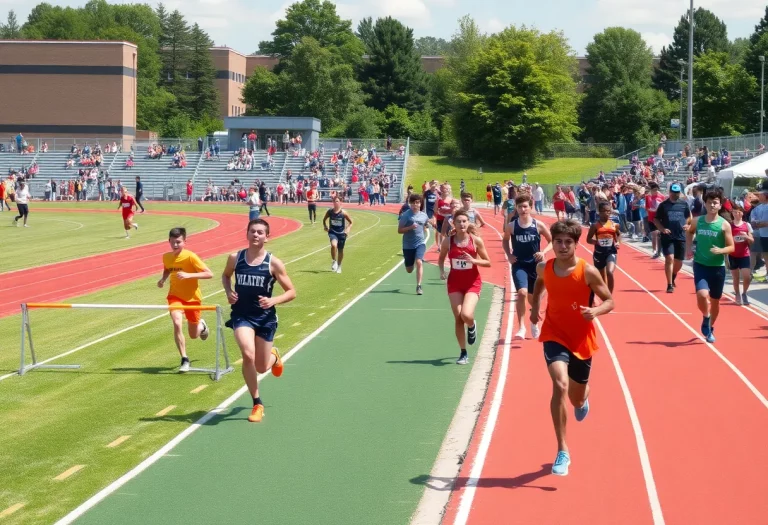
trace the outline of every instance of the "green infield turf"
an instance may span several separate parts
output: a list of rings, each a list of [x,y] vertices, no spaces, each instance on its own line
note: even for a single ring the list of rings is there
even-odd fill
[[[413,277],[399,268],[287,361],[282,378],[266,377],[261,390],[266,407],[264,423],[252,425],[246,421],[252,403],[247,393],[132,480],[80,518],[77,523],[224,523],[407,524],[425,488],[420,481],[431,469],[456,408],[471,367],[454,364],[458,354],[447,296],[436,266],[425,267],[425,295],[416,297]],[[147,424],[176,427],[178,422],[196,420],[202,413],[181,410],[163,417],[151,417],[154,406],[145,408]],[[486,284],[477,309],[478,330],[482,333],[490,306],[491,287]],[[80,475],[101,459],[82,456],[77,460],[89,464]],[[315,308],[327,304],[328,296],[316,299]],[[392,259],[380,262],[386,270],[394,264]],[[170,383],[180,378],[166,376],[163,380]]]
[[[478,162],[444,157],[420,156],[410,156],[408,160],[407,183],[412,184],[419,192],[424,180],[450,181],[455,193],[459,190],[461,178],[465,181],[467,190],[474,194],[475,202],[485,201],[486,185],[511,179],[520,184],[522,180],[523,171],[527,171],[529,183],[537,182],[543,185],[563,183],[578,183],[584,178],[594,177],[601,169],[608,171],[617,168],[615,159],[591,158],[561,158],[543,161],[527,170],[515,170],[485,165]],[[477,171],[482,168],[482,175]]]
[[[0,229],[4,245],[14,248],[0,250],[0,267],[4,272],[79,258],[167,240],[168,230],[176,226],[185,227],[191,232],[199,232],[215,227],[215,221],[203,218],[184,216],[183,211],[177,216],[144,214],[134,216],[140,227],[140,232],[131,232],[132,238],[126,239],[119,213],[112,214],[63,211],[59,213],[52,211],[34,213],[38,203],[32,203],[29,219],[30,228],[14,227],[10,219],[13,213],[6,213],[0,216],[10,220],[0,222]],[[80,209],[105,209],[103,205]]]
[[[83,365],[79,370],[35,370],[22,377],[11,375],[0,382],[0,511],[22,505],[2,523],[51,523],[113,480],[119,477],[240,387],[242,380],[239,369],[214,383],[204,374],[177,375],[178,359],[167,314],[161,312],[88,310],[46,311],[31,311],[34,340],[39,359],[46,359],[125,329],[129,330],[55,361]],[[396,231],[396,215],[349,209],[356,223],[347,245],[343,274],[331,274],[327,236],[321,226],[307,227],[269,243],[268,248],[285,262],[298,291],[298,299],[280,310],[280,337],[275,343],[286,350],[311,333],[349,300],[377,280],[399,257],[401,241]],[[77,298],[78,302],[164,304],[166,290],[157,290],[154,276]],[[0,319],[0,378],[19,368],[19,315]],[[219,280],[226,256],[206,260],[217,277],[200,283],[207,303],[225,304]],[[193,366],[211,366],[213,362],[213,338],[205,342],[187,341]],[[79,464],[85,467],[63,480],[53,479]],[[234,361],[239,357],[229,330],[226,339]],[[301,207],[280,209],[281,215],[306,213]],[[110,449],[108,445],[123,436],[131,436],[121,444]],[[381,317],[373,320],[379,330],[388,326]],[[165,205],[162,209],[191,209],[187,206]],[[173,405],[164,417],[154,415]],[[194,394],[189,393],[204,384],[206,388]],[[269,403],[280,397],[269,393]],[[213,318],[205,314],[210,325]]]

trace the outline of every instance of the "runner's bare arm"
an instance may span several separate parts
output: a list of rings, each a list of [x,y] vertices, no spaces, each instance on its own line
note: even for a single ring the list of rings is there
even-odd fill
[[[449,249],[450,238],[445,238],[442,242],[440,248],[440,252],[438,260],[438,266],[440,270],[441,274],[441,279],[445,280],[446,276],[444,266],[445,260],[447,256]]]
[[[693,246],[692,244],[696,235],[696,227],[692,225],[686,232],[686,244],[687,248],[686,259],[691,259],[693,255]]]
[[[158,281],[157,286],[160,288],[162,288],[165,282],[168,278],[169,277],[171,272],[167,269],[164,269],[161,279]]]
[[[270,298],[260,297],[259,301],[261,308],[270,308],[273,306],[290,302],[296,298],[296,292],[292,282],[286,271],[284,263],[279,259],[273,256],[271,260],[271,270],[273,275],[284,291],[282,294]]]
[[[534,291],[531,300],[531,312],[530,319],[532,323],[537,324],[540,319],[540,313],[539,315],[541,296],[545,289],[544,276],[545,272],[546,262],[537,263],[537,278],[535,284]]]
[[[478,227],[482,227],[486,226],[486,223],[482,217],[479,212],[475,214],[475,219],[478,223]]]
[[[717,247],[713,247],[711,250],[712,253],[725,255],[732,253],[735,249],[735,245],[732,231],[730,223],[728,221],[724,221],[722,225],[722,230],[724,234],[725,246],[721,248]]]
[[[621,228],[619,224],[615,224],[616,243],[615,243],[617,250],[621,244]]]
[[[475,236],[473,234],[473,240],[475,244],[476,250],[479,258],[475,258],[470,261],[477,266],[486,267],[491,267],[491,261],[488,255],[487,250],[481,237]]]
[[[237,293],[232,290],[231,285],[231,278],[234,273],[237,259],[238,253],[229,254],[224,270],[223,270],[221,279],[223,287],[229,303],[234,304],[238,298]]]
[[[598,243],[597,242],[595,237],[597,229],[597,223],[591,225],[587,235],[586,240],[588,244],[596,245]]]
[[[502,247],[506,256],[510,263],[514,263],[516,261],[511,253],[510,244],[511,236],[510,225],[507,221],[504,226],[504,232],[503,236]]]
[[[537,221],[537,228],[539,232],[540,236],[544,237],[547,242],[547,246],[541,251],[542,259],[549,252],[553,250],[552,238],[551,233],[548,227],[542,223]]]
[[[606,282],[602,278],[600,273],[593,265],[586,265],[586,281],[596,296],[600,298],[602,302],[598,307],[592,307],[580,306],[582,315],[586,320],[592,320],[601,315],[607,314],[614,309],[614,301]]]

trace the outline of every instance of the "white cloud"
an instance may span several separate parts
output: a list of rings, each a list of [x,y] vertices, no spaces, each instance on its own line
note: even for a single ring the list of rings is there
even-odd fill
[[[342,19],[352,19],[354,29],[362,18],[371,17],[375,20],[380,17],[385,17],[389,16],[400,21],[405,25],[412,28],[424,29],[432,26],[432,14],[424,0],[362,0],[350,4],[336,2],[337,12]],[[425,0],[429,3],[438,3],[454,0]]]
[[[484,18],[477,21],[481,29],[482,30],[489,33],[497,33],[505,29],[508,26],[498,18],[493,17],[491,18]]]
[[[630,28],[637,25],[663,27],[675,27],[682,15],[688,12],[691,3],[687,0],[647,0],[640,2],[633,0],[596,0],[593,15],[610,26],[622,25]],[[710,10],[723,21],[750,19],[759,20],[763,13],[764,7],[761,2],[754,0],[696,0],[693,8],[704,8]]]
[[[672,37],[670,33],[665,33],[643,32],[641,35],[645,41],[652,49],[655,55],[658,55],[661,51],[662,47],[667,46],[672,43]]]

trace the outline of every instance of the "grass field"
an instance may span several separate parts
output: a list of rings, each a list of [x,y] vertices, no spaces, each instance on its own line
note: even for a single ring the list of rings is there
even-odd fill
[[[217,223],[209,219],[181,215],[175,216],[144,214],[135,216],[141,228],[138,232],[131,232],[132,239],[126,239],[119,214],[62,212],[35,212],[36,208],[46,207],[33,202],[29,220],[30,228],[14,227],[10,220],[16,213],[3,213],[0,217],[9,219],[0,223],[0,234],[5,244],[14,248],[0,250],[0,267],[4,272],[99,254],[166,240],[170,228],[178,226],[185,227],[191,232],[200,232],[214,227]],[[99,209],[114,209],[114,206],[100,205]],[[67,209],[75,208],[67,205]]]
[[[23,377],[12,376],[0,382],[0,474],[0,511],[21,502],[25,508],[5,519],[4,523],[49,523],[131,468],[242,385],[239,369],[214,384],[205,374],[178,375],[175,370],[179,360],[166,314],[140,327],[61,359],[59,363],[79,363],[83,368],[71,371],[33,371]],[[395,232],[396,216],[349,208],[356,225],[347,246],[343,275],[329,274],[328,239],[321,226],[307,226],[288,236],[274,240],[267,247],[288,264],[287,268],[299,292],[297,300],[280,310],[280,338],[275,341],[278,346],[291,347],[325,321],[350,298],[356,296],[396,262],[400,249],[400,236]],[[42,360],[157,316],[158,312],[136,311],[71,310],[30,313],[38,358]],[[164,304],[165,291],[156,289],[157,275],[79,298],[79,302]],[[0,318],[0,376],[18,368],[19,316]],[[206,342],[187,342],[193,366],[211,366],[213,358],[213,338]],[[225,304],[218,279],[201,282],[208,303]],[[14,256],[20,267],[40,264],[37,251]],[[85,227],[68,233],[69,243],[84,244],[91,238]],[[305,221],[305,208],[276,208],[280,215]],[[53,478],[75,465],[87,465],[83,470],[61,482]],[[149,203],[148,208],[183,211],[191,209],[184,205]],[[206,260],[218,277],[224,265],[225,255]],[[240,356],[227,329],[227,344],[234,361]],[[115,449],[105,446],[123,435],[131,438]],[[215,205],[204,208],[211,211],[234,211],[233,206]],[[157,241],[166,238],[168,224],[157,229]],[[161,418],[155,415],[173,404],[174,408]],[[197,394],[189,393],[203,384],[205,388]],[[94,203],[80,207],[105,207]]]
[[[486,184],[512,179],[518,184],[522,182],[523,170],[512,170],[491,166],[484,166],[477,162],[443,157],[421,156],[410,156],[407,169],[408,183],[419,189],[425,180],[449,181],[456,192],[458,191],[460,180],[464,179],[467,189],[474,194],[476,201],[484,199]],[[612,159],[588,158],[561,158],[543,161],[527,170],[529,184],[536,182],[543,185],[563,183],[578,183],[585,177],[595,176],[599,170],[612,170],[616,168],[616,161]],[[478,171],[481,167],[483,171],[482,177]]]

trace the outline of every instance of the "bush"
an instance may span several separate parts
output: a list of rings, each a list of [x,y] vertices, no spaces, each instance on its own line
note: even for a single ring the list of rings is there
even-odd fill
[[[600,146],[590,147],[589,146],[588,151],[589,157],[594,158],[612,158],[613,156],[608,148]]]

